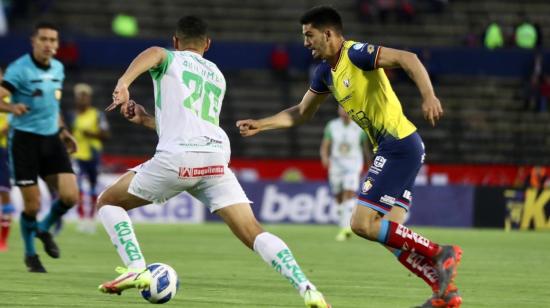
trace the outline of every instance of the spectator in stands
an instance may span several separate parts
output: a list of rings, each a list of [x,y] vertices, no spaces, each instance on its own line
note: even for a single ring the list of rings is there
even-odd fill
[[[409,23],[414,21],[416,14],[416,9],[413,0],[400,0],[398,11],[399,21],[406,23]]]
[[[495,21],[492,21],[487,27],[485,31],[484,40],[484,46],[489,49],[491,50],[504,47],[504,38],[501,26]]]
[[[59,48],[57,52],[57,58],[64,64],[66,68],[76,68],[80,57],[80,53],[78,44],[74,40],[70,39],[63,42],[61,42]]]
[[[371,21],[374,14],[375,9],[373,7],[371,0],[357,0],[357,11],[359,15],[358,16],[359,20],[360,20],[364,22],[369,22]]]
[[[385,23],[387,22],[390,16],[391,15],[395,12],[397,5],[396,0],[376,0],[376,6],[380,22]]]
[[[526,81],[525,91],[524,108],[525,111],[531,111],[542,112],[548,110],[548,101],[550,98],[550,69],[547,64],[544,63],[544,56],[542,52],[537,52],[535,55],[533,65],[531,72]]]
[[[289,101],[290,83],[290,71],[289,73],[290,65],[290,56],[287,47],[283,44],[276,44],[271,53],[270,58],[270,64],[273,74],[279,85],[282,100],[285,102]]]
[[[97,195],[96,188],[100,162],[100,157],[103,145],[101,143],[110,136],[108,123],[103,112],[92,106],[92,99],[93,91],[90,85],[83,83],[79,83],[74,86],[75,107],[76,107],[72,129],[73,135],[77,142],[77,151],[71,156],[75,159],[78,166],[78,182],[80,190],[80,196],[77,208],[77,212],[81,221],[77,230],[87,233],[95,233],[95,228],[94,216],[95,216],[94,206],[97,200]],[[85,177],[90,187],[85,191],[83,185]]]
[[[531,168],[528,172],[526,167],[519,167],[516,178],[514,182],[514,187],[521,189],[536,188],[539,192],[546,188],[550,188],[550,177],[545,167],[536,165]]]

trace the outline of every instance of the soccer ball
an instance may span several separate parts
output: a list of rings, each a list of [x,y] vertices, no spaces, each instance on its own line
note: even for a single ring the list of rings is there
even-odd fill
[[[149,287],[140,291],[143,298],[151,303],[162,304],[167,302],[174,298],[179,287],[179,279],[175,270],[167,264],[159,263],[155,263],[148,265],[148,269],[151,273],[151,282]]]

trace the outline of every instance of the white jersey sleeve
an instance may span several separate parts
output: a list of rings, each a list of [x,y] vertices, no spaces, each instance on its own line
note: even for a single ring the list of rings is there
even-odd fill
[[[188,51],[172,51],[166,50],[167,56],[165,61],[158,66],[150,70],[154,86],[156,127],[159,140],[156,151],[173,152],[223,152],[229,155],[230,151],[229,139],[224,131],[219,126],[219,118],[226,89],[226,82],[224,76],[214,63],[205,59],[199,54]]]

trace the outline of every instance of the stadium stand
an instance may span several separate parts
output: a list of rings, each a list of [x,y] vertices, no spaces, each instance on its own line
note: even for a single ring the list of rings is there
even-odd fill
[[[436,89],[446,109],[446,116],[436,129],[432,129],[422,118],[419,103],[420,97],[411,82],[397,74],[394,84],[407,114],[419,128],[428,149],[428,162],[501,163],[530,164],[550,163],[550,113],[523,112],[523,75],[464,75],[447,73],[435,76]],[[197,0],[181,1],[158,0],[154,1],[114,1],[56,0],[49,11],[41,16],[58,20],[66,36],[112,37],[110,21],[116,13],[126,13],[136,16],[139,22],[139,39],[164,38],[159,34],[170,32],[173,22],[182,14],[198,14],[210,19],[213,37],[218,41],[245,42],[285,42],[300,45],[298,17],[303,10],[323,1],[299,0],[239,1],[239,5],[227,0],[201,1]],[[317,158],[324,123],[334,116],[335,105],[330,102],[324,104],[313,122],[288,132],[269,132],[251,140],[240,138],[233,124],[238,119],[269,114],[299,100],[308,84],[307,70],[293,68],[291,76],[290,102],[284,102],[278,86],[273,86],[277,81],[267,69],[237,69],[225,70],[229,86],[220,123],[231,135],[234,157]],[[350,38],[368,39],[372,43],[402,47],[459,48],[469,31],[481,31],[489,16],[496,18],[508,28],[518,22],[518,12],[523,12],[546,29],[550,28],[550,19],[544,18],[549,6],[544,0],[531,0],[520,2],[484,1],[480,4],[464,0],[452,1],[443,12],[434,12],[428,9],[425,1],[418,1],[414,27],[398,21],[363,23],[357,13],[357,2],[352,0],[338,1],[336,5],[343,13]],[[154,133],[138,128],[138,132],[116,114],[109,114],[114,134],[123,139],[115,138],[106,144],[106,153],[148,155],[156,139]],[[85,73],[80,70],[68,70],[67,87],[84,78],[97,89],[97,98],[108,100],[119,69],[85,67]],[[152,105],[149,80],[142,78],[134,87],[134,95]],[[544,31],[543,43],[550,41],[550,31]],[[65,104],[69,104],[72,94],[67,92]]]

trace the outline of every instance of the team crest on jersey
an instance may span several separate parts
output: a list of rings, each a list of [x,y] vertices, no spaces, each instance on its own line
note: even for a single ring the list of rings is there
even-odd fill
[[[62,95],[62,91],[58,89],[56,90],[55,91],[55,99],[57,100],[61,100]]]
[[[367,51],[370,55],[371,54],[374,52],[375,48],[375,47],[374,45],[370,45],[370,43],[367,47]]]
[[[344,86],[348,88],[349,88],[350,84],[350,80],[348,79],[344,79],[343,82]]]

